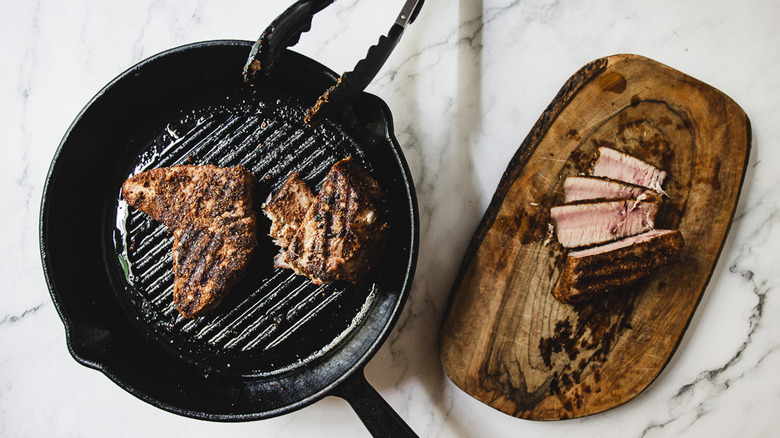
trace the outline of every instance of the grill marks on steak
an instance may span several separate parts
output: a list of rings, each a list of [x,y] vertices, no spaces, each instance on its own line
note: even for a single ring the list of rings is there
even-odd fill
[[[571,304],[581,302],[598,295],[622,288],[652,274],[660,267],[678,261],[684,244],[682,234],[676,230],[653,230],[645,233],[601,246],[570,252],[552,293],[560,301]]]
[[[365,280],[370,274],[371,268],[382,253],[387,240],[389,228],[387,210],[387,202],[377,182],[359,165],[350,158],[335,163],[326,178],[314,204],[307,212],[303,224],[288,248],[288,262],[297,273],[310,277],[316,285],[339,280],[357,284]]]
[[[177,166],[146,171],[129,178],[122,186],[122,196],[129,205],[147,214],[170,229],[174,237],[172,250],[174,279],[173,296],[176,309],[186,318],[200,316],[217,306],[237,281],[248,264],[256,245],[256,218],[253,206],[253,194],[254,176],[241,167],[223,168],[211,165],[198,166]]]
[[[348,157],[334,164],[327,175],[317,196],[307,209],[302,221],[291,225],[296,231],[291,239],[284,241],[273,235],[282,249],[276,266],[293,269],[297,274],[307,276],[317,285],[335,281],[343,281],[358,284],[367,280],[383,252],[389,235],[389,218],[387,200],[378,183],[352,158]],[[298,198],[298,204],[293,208],[282,208],[282,200],[291,198],[284,193],[292,192],[292,175],[285,184],[263,208],[272,222],[272,229],[285,229],[286,225],[278,221],[297,222],[298,214],[280,215],[274,213],[281,210],[300,211],[304,206],[306,197]]]

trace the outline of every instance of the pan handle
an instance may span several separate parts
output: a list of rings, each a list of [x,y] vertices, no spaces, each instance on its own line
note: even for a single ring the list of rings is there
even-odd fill
[[[346,400],[351,406],[373,437],[379,438],[384,437],[388,438],[403,437],[419,437],[368,382],[364,375],[364,370],[360,369],[336,387],[331,394]]]

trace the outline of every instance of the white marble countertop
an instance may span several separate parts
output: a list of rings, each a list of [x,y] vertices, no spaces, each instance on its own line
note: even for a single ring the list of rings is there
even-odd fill
[[[780,428],[780,339],[780,259],[780,171],[780,88],[780,2],[765,0],[739,2],[718,0],[653,1],[428,0],[417,22],[412,25],[369,91],[384,98],[394,113],[397,134],[414,175],[421,213],[421,249],[412,294],[392,335],[366,369],[367,379],[422,437],[566,436],[630,437],[775,436]],[[438,358],[438,333],[452,283],[466,246],[511,156],[567,78],[591,59],[627,51],[647,56],[717,87],[741,105],[752,121],[753,143],[748,170],[734,223],[711,281],[676,354],[657,380],[635,400],[607,412],[582,419],[541,423],[512,418],[478,402],[454,386],[443,373]],[[345,402],[332,396],[283,417],[245,423],[213,423],[176,416],[140,401],[100,374],[73,361],[66,348],[63,326],[50,299],[41,268],[38,241],[38,214],[47,169],[60,140],[77,113],[104,84],[133,64],[163,50],[188,43],[214,39],[256,39],[262,29],[288,5],[289,0],[239,1],[134,1],[42,0],[35,2],[5,2],[0,19],[0,207],[0,279],[0,436],[145,436],[230,437],[366,436],[365,429]],[[338,71],[349,70],[400,11],[401,0],[340,0],[317,16],[313,28],[295,49]]]

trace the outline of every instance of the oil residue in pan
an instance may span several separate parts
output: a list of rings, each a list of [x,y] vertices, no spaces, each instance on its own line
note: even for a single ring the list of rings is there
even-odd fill
[[[149,334],[164,347],[210,372],[244,375],[265,375],[283,372],[316,359],[347,337],[369,310],[378,289],[376,283],[359,287],[345,284],[317,286],[288,270],[274,269],[272,260],[278,249],[267,235],[269,222],[258,212],[258,249],[245,275],[217,309],[204,317],[184,320],[173,307],[172,236],[164,226],[128,206],[119,196],[116,203],[116,225],[114,242],[117,266],[126,283],[122,300]],[[291,172],[298,171],[313,187],[318,189],[334,161],[351,155],[372,170],[359,146],[336,125],[327,122],[313,127],[302,122],[306,106],[287,97],[283,99],[261,91],[241,89],[206,101],[176,114],[157,129],[126,176],[153,168],[185,164],[230,166],[241,165],[258,177],[255,203],[258,208],[268,194],[278,189]]]

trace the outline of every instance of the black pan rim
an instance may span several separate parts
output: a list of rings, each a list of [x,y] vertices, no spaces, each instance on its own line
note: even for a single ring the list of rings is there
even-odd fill
[[[345,373],[313,395],[280,408],[257,413],[221,414],[198,412],[180,408],[154,398],[130,384],[111,368],[102,363],[85,358],[78,350],[74,323],[65,309],[57,292],[58,288],[47,247],[49,198],[58,162],[72,132],[93,104],[98,101],[119,82],[141,69],[146,65],[168,55],[210,47],[225,47],[236,46],[250,48],[253,42],[241,40],[208,40],[184,45],[164,51],[142,60],[121,73],[95,94],[81,110],[66,131],[55,152],[48,170],[43,190],[39,218],[39,242],[43,272],[52,301],[65,329],[67,348],[73,358],[80,364],[99,371],[120,387],[142,400],[159,408],[187,417],[215,421],[247,421],[272,417],[296,410],[313,403],[331,393],[333,389],[362,369],[378,350],[390,334],[398,319],[409,294],[416,267],[419,245],[419,215],[416,196],[410,170],[395,136],[391,111],[386,103],[378,97],[367,93],[362,95],[381,111],[385,122],[388,141],[402,171],[403,182],[412,207],[410,212],[412,217],[411,229],[412,246],[402,289],[392,309],[388,320],[368,348],[367,353],[357,360]],[[298,53],[289,50],[291,55],[315,64],[335,81],[338,76],[333,71]]]

